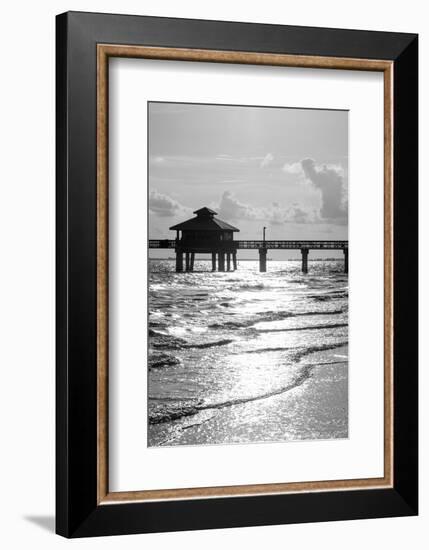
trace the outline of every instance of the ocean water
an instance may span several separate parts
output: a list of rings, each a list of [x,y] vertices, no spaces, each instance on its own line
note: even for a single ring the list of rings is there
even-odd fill
[[[258,261],[241,261],[236,272],[210,272],[211,262],[196,260],[194,273],[175,273],[175,260],[149,260],[149,291],[148,436],[148,446],[249,443],[311,439],[328,439],[345,438],[348,434],[348,275],[343,273],[343,261],[337,260],[310,261],[308,275],[301,274],[299,261],[269,261],[266,274],[258,272]]]

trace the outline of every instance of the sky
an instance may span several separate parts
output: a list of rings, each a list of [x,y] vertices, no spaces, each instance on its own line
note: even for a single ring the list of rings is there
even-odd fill
[[[193,216],[192,212],[206,205],[218,212],[218,217],[238,227],[241,231],[235,234],[235,239],[260,239],[265,225],[267,239],[347,239],[348,183],[348,111],[188,104],[149,102],[149,238],[174,238],[175,234],[167,228]]]

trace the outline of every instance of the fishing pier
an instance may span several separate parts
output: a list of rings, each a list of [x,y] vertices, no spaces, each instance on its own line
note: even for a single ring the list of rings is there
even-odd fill
[[[342,250],[344,255],[344,272],[348,274],[348,241],[326,240],[234,240],[233,236],[234,232],[239,232],[239,229],[215,217],[217,213],[205,207],[194,212],[196,217],[171,227],[170,230],[176,231],[176,239],[149,239],[149,248],[156,249],[174,249],[176,253],[176,272],[192,272],[194,268],[195,254],[210,254],[212,261],[212,271],[229,271],[237,269],[237,250],[259,250],[259,272],[267,272],[267,250],[300,250],[302,261],[302,273],[308,273],[308,258],[310,250]]]

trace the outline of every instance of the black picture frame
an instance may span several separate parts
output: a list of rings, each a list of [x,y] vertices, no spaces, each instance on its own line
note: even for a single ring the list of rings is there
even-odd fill
[[[418,271],[418,36],[410,34],[163,18],[74,12],[57,15],[56,57],[56,131],[57,135],[56,168],[57,189],[56,202],[56,282],[56,393],[56,532],[66,537],[76,537],[325,521],[414,515],[418,514],[418,331]],[[252,52],[393,61],[393,326],[394,403],[393,426],[393,487],[380,489],[338,490],[289,494],[115,503],[100,505],[97,499],[97,259],[97,185],[96,115],[97,103],[97,43]]]

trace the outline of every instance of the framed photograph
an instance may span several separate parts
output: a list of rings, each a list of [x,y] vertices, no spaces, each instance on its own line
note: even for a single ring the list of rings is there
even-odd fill
[[[417,36],[408,34],[70,12],[57,16],[57,533],[75,537],[414,515],[418,511],[417,482]]]

